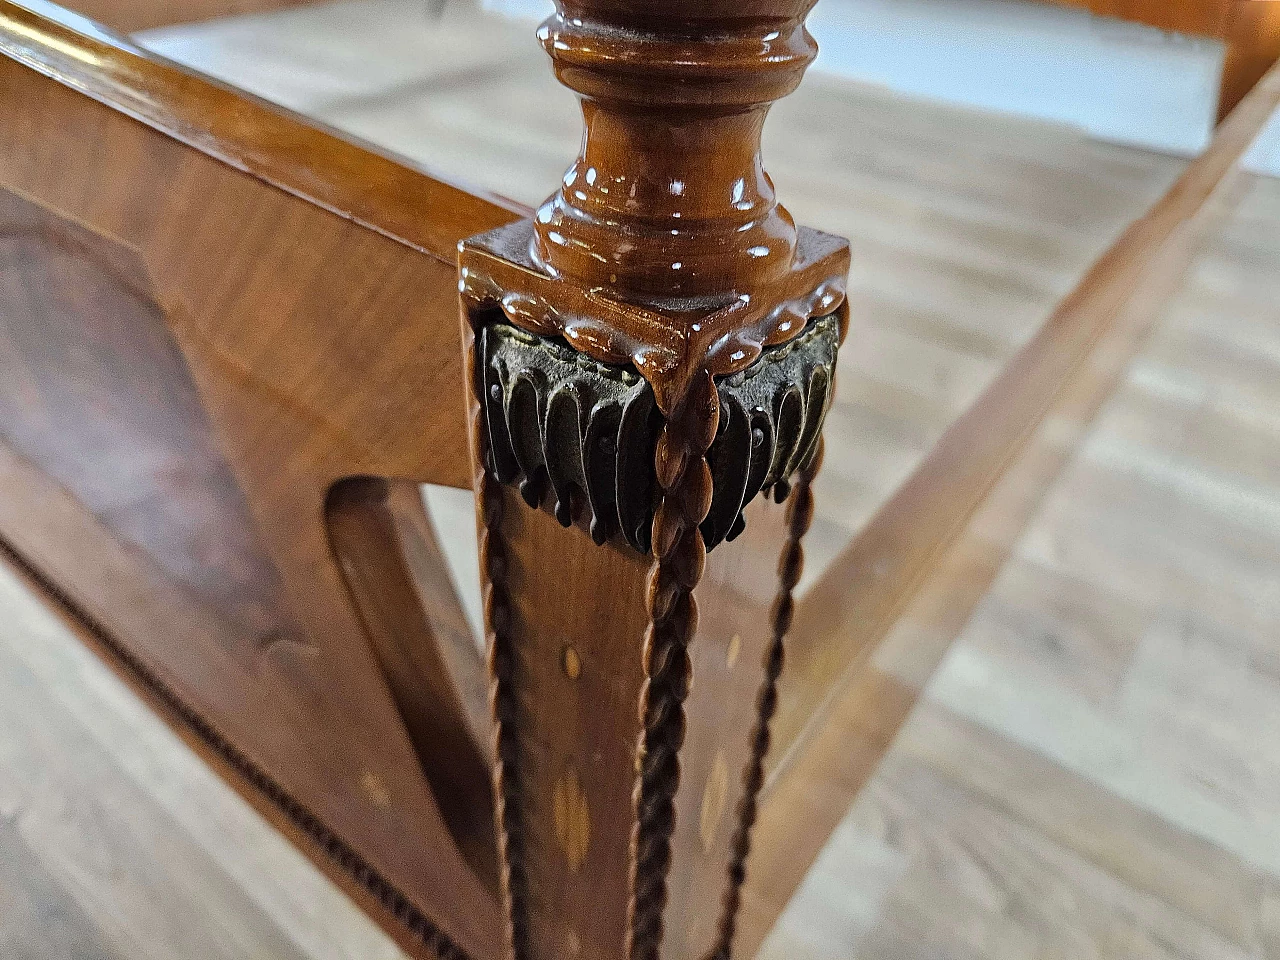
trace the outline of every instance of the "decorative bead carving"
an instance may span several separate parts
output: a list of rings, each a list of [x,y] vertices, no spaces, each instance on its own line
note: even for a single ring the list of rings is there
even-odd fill
[[[737,812],[737,822],[730,844],[730,857],[716,943],[704,960],[731,960],[743,885],[751,846],[751,832],[757,818],[759,793],[764,784],[764,765],[771,743],[771,724],[778,702],[778,684],[785,662],[785,638],[790,629],[794,612],[793,592],[803,572],[804,558],[802,540],[812,523],[813,509],[812,481],[821,466],[823,441],[819,435],[812,457],[801,470],[788,507],[788,539],[778,565],[779,585],[772,612],[772,637],[763,659],[764,674],[757,698],[757,714],[751,737],[751,752],[742,777],[742,793]]]
[[[659,490],[653,468],[655,447],[663,422],[650,385],[631,368],[601,363],[574,351],[559,339],[537,336],[498,321],[482,328],[485,411],[490,470],[496,481],[518,485],[526,502],[536,507],[549,498],[558,520],[567,527],[586,509],[592,538],[600,544],[618,532],[635,549],[647,553]],[[764,350],[753,366],[717,381],[720,410],[719,430],[707,454],[715,493],[701,529],[707,550],[735,537],[744,529],[743,509],[763,490],[785,500],[791,475],[810,459],[829,403],[840,330],[836,317],[828,316],[812,321],[796,339]]]
[[[510,638],[508,600],[505,585],[505,547],[499,532],[502,505],[499,485],[485,465],[488,455],[484,426],[482,350],[475,330],[464,321],[463,334],[465,357],[469,371],[468,414],[474,471],[473,486],[476,495],[478,547],[482,587],[494,749],[493,783],[501,869],[500,877],[507,931],[506,938],[511,960],[523,960],[527,955],[529,886],[525,867],[519,769],[519,692],[514,681],[518,651]]]
[[[768,285],[750,292],[729,291],[718,296],[676,297],[638,301],[623,298],[621,291],[606,287],[580,287],[548,273],[531,257],[532,222],[520,221],[465,240],[460,251],[460,294],[472,325],[486,325],[499,313],[514,326],[533,334],[562,338],[573,350],[603,363],[632,366],[652,385],[659,408],[671,408],[676,397],[689,389],[691,379],[704,370],[719,378],[744,370],[758,358],[762,350],[796,338],[812,318],[837,313],[844,301],[849,257],[848,241],[805,227],[799,229],[795,257],[790,272]]]
[[[663,936],[676,797],[680,781],[679,751],[683,745],[687,722],[684,707],[692,671],[688,648],[696,632],[698,612],[694,591],[704,571],[706,550],[700,526],[711,508],[712,480],[706,454],[715,437],[718,418],[718,396],[712,375],[704,371],[693,379],[689,388],[667,410],[668,416],[657,445],[655,463],[658,482],[663,492],[653,523],[653,563],[646,588],[650,621],[643,647],[644,678],[639,706],[643,725],[636,751],[640,771],[632,796],[635,815],[631,845],[632,891],[630,900],[627,960],[658,960]]]

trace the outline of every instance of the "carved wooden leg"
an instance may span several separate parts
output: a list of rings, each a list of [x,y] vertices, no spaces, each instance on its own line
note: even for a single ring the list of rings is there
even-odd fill
[[[803,24],[806,0],[650,0],[642,7],[623,0],[565,1],[539,32],[562,80],[581,95],[587,132],[580,157],[536,217],[469,240],[460,249],[463,330],[471,376],[470,409],[495,727],[495,789],[511,954],[516,960],[583,957],[599,960],[729,957],[791,607],[812,506],[809,489],[845,322],[843,292],[849,257],[845,241],[796,226],[776,200],[760,159],[760,132],[769,103],[793,89],[816,49]]]

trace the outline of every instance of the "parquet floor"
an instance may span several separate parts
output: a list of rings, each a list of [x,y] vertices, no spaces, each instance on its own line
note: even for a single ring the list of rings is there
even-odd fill
[[[1280,181],[1258,180],[1229,227],[1208,251],[1018,541],[1012,557],[960,637],[871,785],[856,803],[763,952],[769,959],[1280,957],[1280,753],[1270,735],[1280,717],[1280,656],[1273,648],[1280,616],[1280,310]],[[811,575],[859,528],[1117,234],[1172,183],[1181,161],[1090,141],[1071,129],[943,107],[816,75],[771,120],[766,158],[796,219],[852,237],[854,330],[844,355],[811,552]],[[207,769],[8,574],[0,570],[0,958],[398,957],[393,944]],[[497,27],[450,3],[432,20],[420,0],[362,0],[151,34],[153,47],[444,173],[533,203],[554,183],[577,146],[578,120],[522,24]]]

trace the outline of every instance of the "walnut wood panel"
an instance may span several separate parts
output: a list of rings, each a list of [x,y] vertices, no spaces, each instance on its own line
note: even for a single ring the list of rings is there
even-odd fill
[[[31,411],[11,405],[12,433],[29,459],[12,469],[63,513],[11,511],[0,531],[86,615],[130,640],[142,666],[173,673],[179,702],[210,707],[257,763],[357,848],[356,871],[393,906],[402,889],[476,956],[494,956],[504,935],[484,858],[454,849],[468,802],[443,810],[436,736],[459,744],[468,769],[480,765],[464,696],[438,685],[450,647],[416,607],[440,570],[408,562],[410,516],[355,476],[463,484],[461,391],[450,262],[457,238],[507,221],[514,210],[468,196],[96,36],[80,38],[66,24],[0,4],[2,182],[43,223],[35,271],[14,256],[23,277],[44,277],[36,300],[72,329],[89,323],[89,302],[112,304],[105,328],[163,332],[105,352],[93,370],[167,370],[158,404],[178,420],[176,436],[135,431],[131,441],[208,464],[198,493],[234,519],[225,534],[204,529],[188,542],[224,542],[252,585],[242,609],[231,604],[193,550],[149,523],[148,501],[183,495],[142,463],[144,501],[95,518],[91,485],[59,459],[58,430],[21,432]],[[586,96],[589,135],[574,175],[650,191],[632,226],[651,241],[637,258],[604,235],[614,213],[607,198],[563,191],[547,205],[541,249],[518,229],[472,246],[486,304],[532,332],[562,334],[595,361],[631,362],[649,378],[664,418],[655,466],[654,564],[552,519],[480,480],[500,732],[496,750],[510,942],[519,954],[657,957],[662,938],[673,954],[728,956],[778,672],[810,502],[806,483],[794,493],[788,523],[773,511],[703,564],[719,400],[713,376],[732,376],[839,302],[838,279],[848,263],[839,244],[793,229],[759,166],[758,121],[812,55],[799,4],[759,2],[739,21],[729,4],[706,5],[718,48],[662,33],[679,2],[629,35],[562,18],[547,35],[564,75]],[[1074,300],[1019,362],[1032,387],[1008,380],[979,409],[1011,412],[987,435],[968,417],[843,572],[857,574],[852,605],[826,610],[866,617],[861,641],[805,630],[799,660],[811,699],[787,715],[789,739],[888,624],[1099,334],[1081,316],[1106,317],[1139,274],[1116,262],[1100,267],[1094,307]],[[25,337],[13,382],[31,381],[65,421],[86,404],[129,404],[141,389],[125,375],[102,376],[98,393],[61,400],[35,338]],[[1129,249],[1163,242],[1205,183],[1186,181],[1167,212],[1128,237]],[[702,171],[698,148],[650,165],[644,155],[705,120],[691,144],[726,141],[726,157]],[[764,231],[731,248],[722,204],[734,187]],[[123,598],[83,562],[88,537],[139,590]],[[675,76],[636,80],[625,56],[637,42]],[[64,265],[68,250],[93,250],[97,272],[87,279]],[[568,5],[628,18],[629,3]],[[775,36],[751,33],[775,13],[787,26]],[[609,252],[613,266],[581,261],[580,249]],[[911,698],[879,717],[890,734]],[[287,625],[263,634],[244,630],[244,619]],[[643,108],[617,111],[615,84]],[[66,432],[94,440],[92,416]],[[481,794],[473,772],[454,798]],[[762,49],[779,74],[755,74]],[[192,642],[183,617],[206,624]],[[331,545],[358,569],[345,575]],[[787,848],[780,827],[764,843]],[[453,949],[432,933],[429,949]]]
[[[4,294],[6,386],[4,435],[42,470],[41,479],[76,496],[79,527],[56,535],[37,533],[55,501],[46,489],[19,508],[13,482],[5,485],[11,511],[0,528],[18,552],[156,669],[176,674],[186,701],[279,781],[311,814],[344,833],[360,849],[383,848],[367,856],[421,901],[438,902],[469,883],[470,872],[458,863],[416,762],[403,756],[403,722],[387,705],[385,681],[351,612],[341,582],[330,590],[280,574],[267,539],[253,536],[252,497],[237,490],[230,463],[217,452],[194,402],[190,373],[159,322],[166,318],[158,304],[81,254],[92,245],[74,243],[75,226],[44,210],[33,225],[29,203],[11,201],[3,230],[8,236]],[[125,548],[159,567],[145,576],[129,567],[103,580],[105,546],[89,536],[89,524],[99,524]],[[314,484],[315,561],[332,565],[323,528],[323,484]],[[400,839],[409,832],[431,845],[405,848]],[[151,614],[141,625],[135,618],[139,604]],[[163,601],[171,593],[185,598],[177,606]],[[477,884],[475,900],[492,903]],[[452,929],[468,934],[465,918]],[[304,553],[297,536],[288,548]]]
[[[496,957],[501,939],[497,901],[485,885],[483,861],[459,854],[389,684],[394,666],[369,639],[330,545],[324,505],[334,483],[355,475],[458,485],[466,480],[453,247],[459,237],[509,219],[511,210],[464,193],[147,56],[66,14],[0,3],[0,239],[5,379],[0,416],[10,471],[0,537],[139,668],[162,682],[215,749],[235,752],[258,774],[250,779],[306,831],[319,831],[332,857],[323,867],[353,872],[372,894],[417,930],[422,949]]]
[[[636,711],[644,678],[641,654],[648,616],[644,599],[651,561],[624,545],[596,546],[581,525],[563,529],[548,511],[530,510],[513,491],[502,491],[498,531],[505,545],[502,619],[510,625],[513,697],[508,722],[519,730],[518,797],[520,820],[518,831],[521,910],[529,956],[615,957],[624,955],[633,825],[632,793],[640,719]],[[685,706],[688,728],[675,807],[667,955],[692,960],[712,953],[719,935],[720,901],[730,868],[753,742],[749,734],[773,633],[772,607],[778,579],[778,557],[788,536],[784,507],[760,499],[749,508],[746,532],[729,548],[708,556],[697,642],[690,647],[692,684]],[[555,576],[547,577],[546,557],[555,556]]]
[[[164,134],[253,177],[453,265],[458,241],[474,233],[509,222],[529,211],[513,201],[443,181],[373,149],[333,136],[294,114],[161,59],[82,16],[43,0],[0,1],[0,53]],[[465,487],[467,478],[447,475],[430,481]],[[7,144],[11,150],[31,149],[19,140]],[[6,93],[6,104],[19,101]]]
[[[225,614],[231,624],[264,644],[299,638],[282,603],[280,579],[259,546],[246,505],[218,448],[198,394],[137,251],[67,221],[0,188],[0,438],[68,490],[119,537],[152,557],[169,575]]]
[[[1172,295],[1197,243],[1231,208],[1238,161],[1280,104],[1280,73],[1273,69],[1221,128],[1210,151],[1190,166],[1168,195],[1119,239],[967,416],[957,422],[919,470],[797,606],[777,735],[791,737],[788,748],[774,753],[776,768],[764,798],[755,848],[758,852],[743,899],[742,946],[756,950],[840,820],[889,747],[932,673],[996,573],[1013,540],[1137,349],[1162,304]],[[818,711],[803,721],[796,710],[812,704]],[[1006,438],[999,450],[987,446],[986,436]],[[1047,416],[1055,428],[1034,433]]]
[[[563,529],[550,514],[529,509],[512,490],[502,493],[500,534],[507,543],[505,592],[511,597],[506,614],[512,624],[513,685],[519,692],[512,706],[521,737],[519,769],[520,815],[519,840],[525,877],[515,896],[524,896],[529,956],[621,957],[625,952],[631,833],[631,799],[639,721],[635,711],[643,678],[639,645],[648,620],[643,595],[649,565],[643,556],[626,548],[598,547],[578,528]],[[547,557],[555,557],[555,576],[547,577]]]

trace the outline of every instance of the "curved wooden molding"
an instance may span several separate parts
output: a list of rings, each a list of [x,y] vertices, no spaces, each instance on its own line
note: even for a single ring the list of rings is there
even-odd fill
[[[356,477],[339,482],[330,490],[325,509],[329,535],[349,590],[402,716],[440,812],[463,857],[496,896],[498,879],[487,729],[474,698],[484,690],[483,669],[424,509],[418,485],[407,482],[391,483],[382,478]]]

